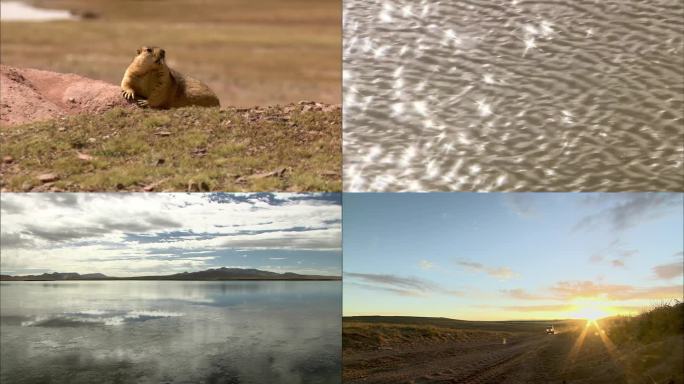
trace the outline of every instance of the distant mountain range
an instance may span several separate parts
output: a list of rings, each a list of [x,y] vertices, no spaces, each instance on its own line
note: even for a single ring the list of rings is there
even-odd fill
[[[181,280],[204,281],[245,280],[341,280],[341,276],[309,275],[305,275],[287,272],[288,273],[279,273],[254,269],[230,268],[220,268],[194,272],[186,272],[169,275],[160,275],[125,277],[113,277],[98,273],[85,274],[71,273],[46,273],[39,275],[26,275],[20,276],[0,275],[0,281],[49,281],[72,280]]]

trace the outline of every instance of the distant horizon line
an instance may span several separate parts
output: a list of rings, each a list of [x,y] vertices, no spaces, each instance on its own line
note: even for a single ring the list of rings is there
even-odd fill
[[[200,279],[196,278],[182,279],[170,279],[148,278],[138,278],[134,277],[130,278],[124,277],[88,278],[76,279],[11,279],[10,280],[0,279],[0,282],[73,282],[96,281],[163,281],[167,282],[180,281],[213,282],[238,281],[295,281],[299,282],[308,281],[343,281],[339,276],[323,276],[322,277],[302,278],[279,279],[275,278],[238,278],[216,279]],[[11,276],[9,275],[1,275],[4,276]]]
[[[296,280],[300,278],[303,280],[341,280],[343,275],[305,274],[293,272],[277,272],[252,268],[218,267],[195,271],[188,271],[164,274],[152,274],[128,276],[112,276],[97,272],[88,273],[68,272],[45,272],[38,274],[13,274],[0,271],[0,276],[3,280],[28,281],[53,281],[78,280],[82,281],[87,280],[195,280],[199,281],[214,280]],[[242,275],[206,276],[202,277],[201,274],[218,273],[228,273],[237,271],[254,273],[256,275]],[[266,273],[266,276],[256,274]],[[50,277],[55,277],[55,279],[50,279]],[[16,279],[26,279],[24,280],[14,280]]]
[[[489,320],[479,319],[481,320],[470,320],[440,316],[426,316],[404,315],[344,315],[343,313],[342,319],[363,318],[398,318],[409,319],[413,318],[418,319],[440,319],[464,322],[550,322],[573,321],[591,321],[593,320],[578,318],[561,318],[545,319],[539,318],[517,319]],[[596,320],[600,320],[612,317],[619,316],[618,314],[613,316],[607,316]]]

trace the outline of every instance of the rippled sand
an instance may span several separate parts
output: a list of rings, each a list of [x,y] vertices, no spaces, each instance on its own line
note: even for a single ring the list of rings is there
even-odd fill
[[[493,0],[451,1],[388,1],[344,0],[344,127],[345,191],[497,190],[502,191],[679,191],[684,189],[684,7],[680,0],[558,1]]]

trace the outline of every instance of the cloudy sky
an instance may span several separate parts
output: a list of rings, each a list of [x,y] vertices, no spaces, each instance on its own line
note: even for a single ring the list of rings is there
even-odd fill
[[[438,193],[434,194],[344,194],[344,315],[393,315],[438,316],[466,319],[546,319],[634,313],[666,299],[682,300],[683,194],[607,194],[567,193],[501,194]]]
[[[16,275],[50,272],[102,273],[112,276],[129,276],[145,274],[166,274],[220,267],[256,268],[268,271],[339,275],[341,271],[341,198],[339,194],[98,194],[18,194],[4,193],[0,196],[2,215],[0,272]]]

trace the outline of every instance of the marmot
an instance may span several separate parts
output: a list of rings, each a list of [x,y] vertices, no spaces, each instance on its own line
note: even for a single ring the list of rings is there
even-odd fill
[[[210,88],[200,81],[184,75],[168,67],[165,62],[165,50],[157,47],[149,47],[143,46],[137,50],[137,55],[127,69],[124,75],[121,85],[123,97],[129,100],[137,100],[138,106],[163,109],[195,105],[200,106],[221,106],[218,98]]]

